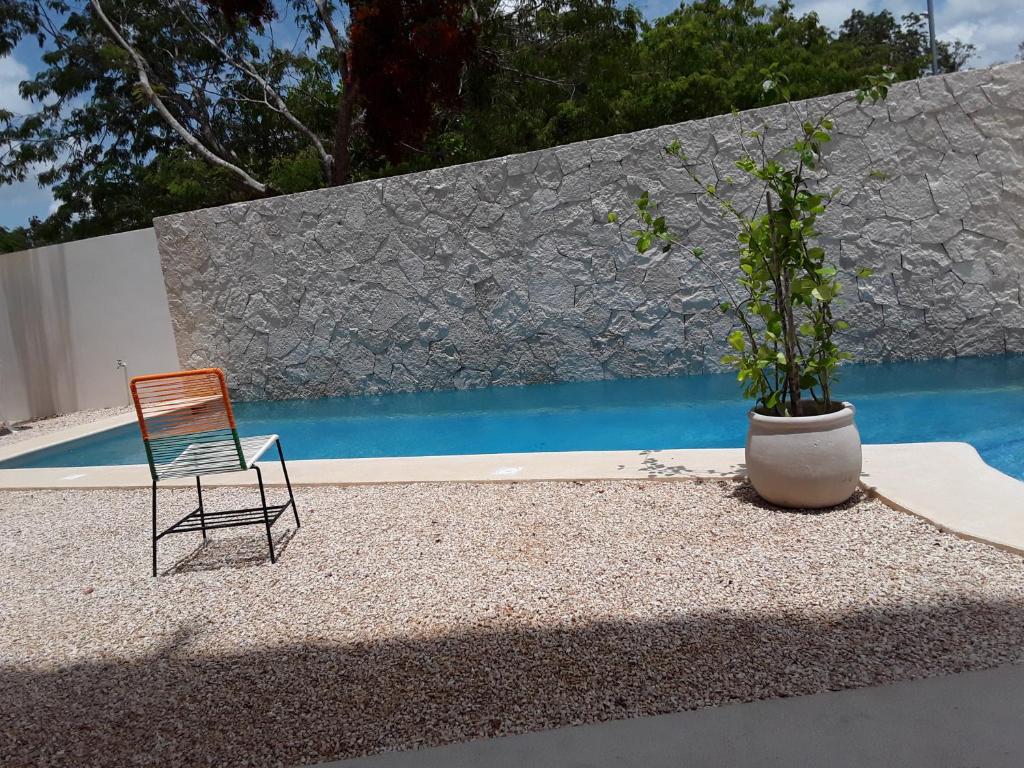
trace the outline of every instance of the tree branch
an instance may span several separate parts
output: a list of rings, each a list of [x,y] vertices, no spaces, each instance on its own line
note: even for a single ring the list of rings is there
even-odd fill
[[[344,66],[343,62],[347,53],[347,45],[339,32],[327,7],[325,0],[315,0],[318,12],[330,37],[341,62],[338,66]]]
[[[189,27],[219,53],[227,63],[259,85],[265,95],[267,105],[306,137],[314,147],[320,162],[325,181],[330,181],[333,160],[326,150],[319,137],[290,111],[284,101],[278,93],[250,62],[232,56],[223,45],[214,39],[197,25],[182,11],[182,15]]]
[[[269,191],[267,186],[253,177],[242,168],[222,158],[208,148],[185,127],[171,112],[151,84],[148,73],[149,69],[146,61],[118,30],[107,16],[98,0],[90,0],[90,4],[97,17],[108,30],[119,46],[129,54],[136,69],[140,88],[161,117],[186,144],[201,157],[212,165],[226,169],[237,177],[248,187],[261,194],[265,194]]]
[[[570,81],[558,80],[523,71],[503,63],[498,52],[490,49],[482,49],[482,53],[489,55],[493,64],[498,68],[527,79],[531,79],[560,87],[568,90],[571,98],[573,98],[577,87],[576,83]]]

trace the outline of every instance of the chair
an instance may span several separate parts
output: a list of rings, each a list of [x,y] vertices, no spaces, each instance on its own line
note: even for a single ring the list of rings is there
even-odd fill
[[[242,437],[238,435],[223,371],[211,368],[172,373],[137,376],[131,380],[130,387],[152,477],[152,575],[157,576],[157,542],[168,534],[201,531],[205,541],[208,530],[258,524],[265,526],[271,562],[276,562],[271,527],[290,505],[298,528],[300,524],[281,444],[277,435]],[[201,475],[251,470],[256,470],[262,506],[244,509],[211,511],[204,509]],[[157,485],[160,480],[195,476],[199,507],[165,530],[157,532]],[[256,463],[272,444],[276,444],[288,492],[288,501],[279,505],[268,505],[262,473]]]

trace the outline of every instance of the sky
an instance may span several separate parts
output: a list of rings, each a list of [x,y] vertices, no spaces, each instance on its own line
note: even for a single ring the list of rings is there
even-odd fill
[[[979,51],[969,66],[977,67],[1016,58],[1018,44],[1024,40],[1024,0],[936,0],[937,35],[939,39],[960,39],[975,45]],[[21,183],[0,187],[0,225],[9,228],[25,224],[33,216],[44,218],[54,209],[53,197],[48,189],[41,189],[33,177]],[[863,0],[855,4],[846,0],[795,0],[796,13],[816,12],[824,24],[834,29],[856,8],[866,11],[890,10],[898,17],[910,11],[926,12],[926,0]],[[18,85],[40,66],[38,49],[32,42],[22,42],[10,56],[0,57],[0,108],[23,114],[32,108],[18,94]],[[632,0],[650,20],[674,10],[679,4],[678,0]]]

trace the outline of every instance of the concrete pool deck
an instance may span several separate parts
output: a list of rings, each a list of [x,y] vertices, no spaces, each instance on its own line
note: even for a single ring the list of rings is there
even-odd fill
[[[990,669],[922,679],[881,686],[735,704],[649,717],[610,721],[424,749],[377,754],[368,757],[324,763],[309,768],[469,768],[473,766],[551,768],[624,768],[641,765],[650,768],[719,768],[757,768],[826,765],[835,768],[896,765],[912,768],[1019,766],[1024,749],[1024,734],[1019,727],[1019,713],[1024,707],[1024,665],[1012,665]]]
[[[503,482],[648,479],[665,480],[738,479],[745,475],[743,448],[729,449],[687,449],[497,454],[377,458],[294,460],[288,462],[292,485],[352,485],[424,482]],[[865,444],[861,486],[890,506],[925,519],[945,531],[1024,554],[1024,484],[987,465],[968,443]],[[151,480],[147,465],[0,470],[0,489],[149,488]],[[0,461],[136,421],[133,413],[125,413],[0,447]],[[207,485],[236,486],[254,483],[252,474],[240,472],[210,476]],[[271,485],[283,485],[283,476],[276,461],[263,462],[265,480]],[[190,478],[162,482],[160,487],[192,485]]]

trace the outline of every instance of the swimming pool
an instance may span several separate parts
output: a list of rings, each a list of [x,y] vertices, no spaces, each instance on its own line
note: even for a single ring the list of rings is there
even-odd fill
[[[289,459],[308,459],[555,451],[743,447],[748,403],[740,398],[733,374],[534,385],[520,387],[236,404],[236,417],[242,434],[279,433]],[[1024,357],[995,357],[844,367],[838,391],[858,406],[857,420],[864,442],[966,441],[974,445],[989,464],[1018,479],[1024,479]],[[137,427],[133,424],[2,462],[0,468],[59,467],[146,463]]]

